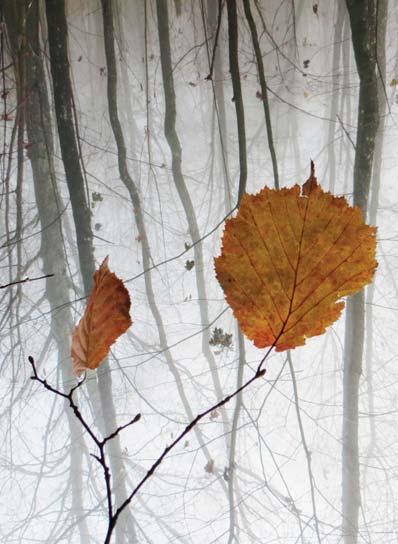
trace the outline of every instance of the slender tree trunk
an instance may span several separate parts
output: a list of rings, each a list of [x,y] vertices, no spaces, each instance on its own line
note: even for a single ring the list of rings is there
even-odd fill
[[[364,324],[365,316],[364,293],[361,292],[348,300],[347,304],[344,355],[343,416],[342,483],[342,529],[345,544],[356,544],[358,540],[358,520],[361,501],[359,459],[358,407],[359,397],[359,384],[362,371],[362,360],[364,341]],[[379,121],[378,110],[376,63],[376,10],[374,0],[346,0],[350,19],[353,48],[360,82],[359,93],[357,132],[354,171],[354,204],[360,207],[366,217],[369,190],[371,177],[376,135]]]
[[[386,84],[386,35],[388,4],[388,0],[379,0],[377,6],[377,53],[378,87],[379,116],[380,121],[376,137],[371,191],[368,214],[368,220],[370,224],[375,225],[377,217],[377,212],[381,182],[382,157],[384,137],[384,119],[387,104],[385,82]],[[366,315],[365,319],[366,341],[365,355],[366,367],[366,378],[368,390],[368,397],[370,437],[367,455],[367,459],[372,460],[377,444],[377,431],[374,413],[373,362],[373,344],[374,340],[373,331],[373,312],[374,282],[368,288],[366,294]],[[367,489],[366,482],[366,478],[368,465],[366,463],[363,478],[363,489]]]
[[[86,294],[90,292],[93,282],[93,275],[95,267],[93,238],[91,226],[91,213],[87,201],[75,126],[73,108],[73,95],[69,67],[67,43],[67,26],[64,0],[46,0],[46,8],[51,66],[55,108],[61,151],[75,224],[80,267]],[[112,396],[112,380],[107,359],[98,371],[98,387],[103,419],[103,433],[109,435],[117,428],[116,413]],[[109,454],[113,483],[113,488],[116,506],[121,504],[127,496],[125,484],[125,473],[119,437],[118,435],[109,442]],[[116,528],[116,544],[135,541],[134,524],[130,512],[127,508]]]
[[[279,178],[278,167],[274,142],[270,111],[269,102],[268,90],[265,76],[263,60],[260,47],[256,25],[252,13],[250,5],[250,0],[245,0],[243,1],[245,13],[249,26],[257,65],[257,69],[261,90],[261,99],[262,101],[267,132],[268,146],[270,152],[273,169],[274,179],[274,185],[276,189],[279,189]]]
[[[54,154],[49,102],[39,36],[38,0],[21,0],[14,5],[8,4],[5,14],[12,48],[15,56],[17,54],[18,42],[17,36],[24,35],[26,40],[22,57],[28,60],[25,64],[26,82],[22,99],[26,110],[26,123],[27,135],[30,146],[28,154],[32,169],[35,194],[41,228],[41,248],[40,253],[43,264],[43,274],[54,274],[46,280],[46,294],[51,310],[51,334],[54,338],[58,349],[58,363],[66,389],[69,390],[72,374],[70,362],[70,339],[72,327],[72,318],[69,303],[69,287],[61,219],[61,208],[52,158]],[[83,500],[84,478],[82,467],[82,456],[85,446],[80,427],[66,403],[65,410],[71,436],[71,457],[72,515],[77,519],[81,543],[88,542],[90,537],[85,518],[79,519],[84,512]],[[18,28],[18,12],[25,14],[24,21],[25,28]]]
[[[207,22],[209,30],[213,39],[213,46],[212,55],[214,71],[214,77],[212,81],[214,97],[214,106],[217,122],[219,141],[219,161],[223,172],[224,200],[225,212],[228,213],[232,207],[231,185],[228,152],[227,120],[226,116],[225,103],[224,82],[223,63],[221,51],[220,34],[221,21],[223,6],[222,0],[217,1],[213,0],[207,0]],[[210,70],[212,60],[209,59],[210,63]]]
[[[337,0],[337,13],[334,33],[333,44],[332,75],[332,92],[330,106],[330,121],[328,127],[327,137],[328,161],[329,183],[329,191],[333,193],[336,181],[336,169],[335,136],[338,126],[337,122],[339,95],[339,71],[342,48],[342,34],[344,26],[344,19],[346,16],[346,7],[343,0]]]
[[[200,233],[192,201],[186,185],[182,171],[182,150],[176,128],[176,101],[171,55],[169,30],[168,7],[167,0],[156,0],[161,63],[165,103],[165,112],[164,131],[172,156],[172,172],[175,185],[186,215],[190,236],[193,246],[195,265],[195,270],[198,292],[199,308],[203,333],[202,338],[202,350],[207,360],[210,370],[215,390],[216,397],[219,401],[223,397],[222,389],[214,357],[209,346],[210,335],[209,330],[209,322],[204,274],[203,250],[200,241]],[[229,430],[229,422],[224,406],[221,411],[225,432]]]
[[[229,60],[229,64],[233,89],[237,127],[239,154],[239,165],[238,206],[246,190],[247,178],[247,150],[244,109],[241,87],[239,67],[238,44],[239,37],[236,0],[227,0],[228,26]],[[240,393],[236,398],[233,417],[230,448],[229,454],[228,479],[229,503],[229,527],[228,544],[238,541],[237,532],[238,526],[236,518],[236,495],[235,486],[236,480],[235,469],[236,449],[237,431],[242,405],[242,394]],[[236,386],[238,390],[242,386],[244,377],[244,371],[246,363],[245,344],[244,337],[237,322],[237,334],[239,354],[237,378]]]
[[[239,175],[238,198],[238,205],[246,190],[247,176],[247,161],[246,140],[245,119],[240,79],[238,55],[238,24],[236,0],[227,0],[228,26],[229,58],[229,64],[233,90],[233,99],[235,106],[238,135],[239,159]]]
[[[161,350],[164,352],[168,367],[175,381],[179,395],[189,421],[193,420],[195,416],[190,406],[179,372],[175,365],[168,345],[164,323],[156,302],[152,281],[151,267],[152,259],[139,192],[130,174],[127,164],[127,150],[118,112],[117,85],[117,71],[114,38],[114,14],[113,9],[115,0],[102,0],[102,8],[104,31],[104,41],[107,69],[107,85],[108,107],[111,125],[117,148],[118,158],[119,175],[129,194],[133,207],[142,250],[142,259],[143,267],[146,272],[144,277],[148,304],[158,329]],[[208,462],[212,459],[200,428],[195,426],[194,431],[199,444]],[[225,492],[225,484],[220,477],[220,483]]]
[[[349,75],[351,71],[352,60],[351,55],[350,30],[350,23],[348,15],[344,20],[343,29],[342,60],[343,77],[342,84],[343,89],[348,89],[350,86],[350,80]],[[351,175],[353,159],[352,145],[346,145],[349,143],[347,134],[343,133],[343,136],[340,140],[340,163],[344,165],[343,190],[343,195],[351,191]],[[340,110],[341,117],[349,127],[354,124],[352,106],[352,100],[351,93],[347,92],[341,93]]]
[[[81,160],[77,143],[73,111],[73,93],[69,69],[67,38],[68,33],[65,12],[65,0],[46,0],[46,9],[48,28],[48,33],[54,101],[61,151],[71,202],[72,211],[76,227],[76,233],[80,267],[86,296],[90,293],[93,283],[93,276],[95,269],[93,238],[91,226],[91,213],[88,205],[84,182],[80,164]]]

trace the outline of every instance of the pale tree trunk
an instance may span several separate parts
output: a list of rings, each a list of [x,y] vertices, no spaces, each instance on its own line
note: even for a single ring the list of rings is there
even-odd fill
[[[140,240],[143,267],[145,271],[144,280],[148,304],[158,330],[160,347],[164,355],[169,370],[174,378],[179,396],[189,421],[193,420],[195,415],[192,411],[181,377],[172,355],[167,339],[165,325],[157,304],[154,291],[151,272],[153,260],[149,243],[139,191],[130,174],[127,162],[127,152],[125,140],[119,117],[118,106],[117,83],[118,79],[115,49],[114,22],[114,0],[102,0],[102,9],[104,33],[104,42],[107,70],[107,93],[109,117],[116,145],[118,158],[118,165],[120,178],[127,190],[131,200]],[[206,458],[207,462],[211,462],[212,458],[199,425],[195,426],[194,431],[202,452]],[[219,477],[219,482],[224,491],[226,487],[223,480]]]
[[[340,83],[339,78],[340,59],[342,54],[342,36],[344,25],[344,20],[347,16],[345,2],[342,0],[337,0],[337,12],[334,32],[333,43],[332,76],[332,93],[330,105],[330,118],[327,135],[328,164],[329,182],[329,188],[330,192],[334,192],[336,181],[336,153],[335,136],[338,126],[338,121],[339,87]]]
[[[22,0],[13,5],[9,3],[5,11],[5,16],[14,57],[17,56],[18,43],[17,36],[24,35],[26,40],[23,58],[29,58],[25,65],[25,86],[24,101],[27,135],[30,146],[28,154],[32,169],[35,195],[41,228],[41,248],[40,253],[43,264],[43,274],[53,274],[54,277],[47,278],[45,291],[51,310],[51,334],[55,340],[58,351],[58,363],[65,389],[69,391],[72,375],[70,360],[70,342],[72,326],[72,319],[69,302],[69,284],[62,228],[62,205],[58,192],[53,162],[54,153],[49,103],[39,35],[38,1]],[[82,467],[82,456],[85,449],[85,445],[80,426],[66,403],[65,409],[71,436],[71,462],[72,514],[76,521],[82,543],[88,542],[90,536],[84,515],[83,492],[85,484]],[[22,12],[24,28],[20,28],[21,16]]]
[[[223,395],[221,384],[213,354],[209,346],[210,335],[206,288],[205,286],[203,253],[198,224],[191,198],[185,182],[182,170],[182,150],[176,127],[176,118],[177,114],[173,72],[172,67],[169,28],[168,7],[167,0],[156,0],[157,17],[162,74],[165,103],[165,110],[164,133],[171,152],[172,162],[172,171],[174,183],[186,215],[190,237],[193,244],[193,249],[195,264],[195,270],[202,330],[202,350],[207,360],[214,386],[216,398],[220,400]],[[225,433],[229,431],[229,423],[226,411],[222,406],[221,412]]]
[[[342,530],[345,544],[356,544],[358,540],[358,521],[361,502],[360,484],[358,410],[360,377],[362,372],[362,359],[364,343],[364,326],[365,316],[364,291],[348,299],[346,315],[346,326],[344,355],[342,466]],[[346,0],[351,25],[352,41],[360,83],[359,96],[356,147],[354,169],[354,204],[360,207],[366,217],[376,135],[379,121],[377,90],[376,59],[376,9],[374,0]]]
[[[350,136],[352,131],[344,131],[345,127],[343,124],[342,128],[344,133],[340,140],[339,163],[344,165],[343,184],[343,195],[351,191],[351,174],[353,158],[352,150],[354,146],[351,142]],[[344,21],[342,37],[343,42],[342,47],[342,67],[343,71],[342,84],[343,89],[350,89],[350,78],[352,61],[350,37],[351,36],[349,19],[348,14]],[[354,120],[352,104],[353,99],[350,92],[342,92],[340,103],[340,117],[347,126],[353,126],[355,122]]]
[[[67,40],[67,26],[64,0],[46,0],[46,9],[52,80],[56,115],[61,151],[72,208],[75,225],[80,268],[86,295],[91,291],[95,267],[93,237],[91,226],[91,214],[86,195],[85,181],[83,175],[74,119],[73,106],[73,95],[68,57]],[[112,381],[108,360],[104,360],[98,374],[98,387],[103,420],[103,434],[110,435],[117,427],[116,414],[112,394]],[[114,501],[116,507],[124,502],[127,496],[125,481],[125,472],[119,436],[115,436],[109,443],[109,455],[113,485]],[[135,527],[131,513],[126,509],[116,527],[116,544],[122,544],[135,541]]]
[[[217,123],[219,144],[219,160],[223,174],[224,200],[225,212],[228,214],[232,207],[232,201],[228,149],[227,123],[225,105],[223,62],[221,50],[220,33],[223,5],[222,1],[207,0],[207,25],[211,34],[213,47],[210,62],[210,70],[213,66],[214,76],[211,73],[214,97],[214,111]]]
[[[238,47],[239,33],[238,27],[237,6],[235,0],[227,0],[229,58],[229,65],[234,96],[239,154],[239,178],[237,207],[239,206],[242,197],[246,191],[247,177],[247,150],[244,109],[240,79]],[[242,406],[242,392],[236,398],[232,423],[228,470],[229,524],[228,544],[239,541],[239,526],[237,518],[236,476],[235,472],[238,425]],[[238,323],[236,325],[239,354],[236,388],[239,389],[243,383],[246,363],[245,340]]]
[[[144,279],[148,304],[158,330],[160,348],[164,355],[169,370],[174,378],[179,397],[189,421],[193,420],[195,416],[191,408],[190,403],[185,391],[183,381],[176,365],[168,343],[165,325],[157,304],[152,279],[152,273],[153,263],[139,191],[129,172],[127,161],[127,151],[123,131],[119,118],[118,107],[117,84],[118,80],[115,49],[114,22],[114,0],[102,0],[103,23],[104,29],[104,42],[107,67],[107,87],[108,107],[111,125],[117,149],[119,173],[120,177],[128,192],[132,203],[141,245],[143,270],[145,270]],[[193,430],[201,450],[208,463],[213,461],[202,432],[199,426],[195,426]],[[227,491],[223,479],[219,478],[219,482],[223,490]]]

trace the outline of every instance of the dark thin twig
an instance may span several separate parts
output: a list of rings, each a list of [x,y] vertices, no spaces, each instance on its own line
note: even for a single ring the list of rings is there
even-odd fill
[[[3,289],[12,286],[24,283],[31,282],[51,277],[54,277],[54,274],[49,274],[38,277],[32,278],[28,277],[22,280],[18,280],[8,283],[9,284],[0,285],[0,289]]]
[[[236,204],[216,225],[203,235],[199,237],[191,243],[183,250],[179,253],[172,256],[164,260],[154,264],[148,268],[146,268],[141,272],[130,278],[124,280],[124,284],[133,281],[134,281],[142,276],[155,269],[163,265],[178,259],[191,250],[195,246],[201,243],[218,229],[222,225],[226,222],[224,221],[233,214],[237,208]]]
[[[356,150],[356,146],[351,137],[351,136],[345,127],[343,122],[339,115],[335,115],[338,120],[342,128],[342,129],[346,135],[352,146],[354,150]]]
[[[232,399],[242,392],[256,380],[265,375],[266,370],[261,368],[261,363],[255,374],[239,388],[229,395],[220,401],[196,416],[194,420],[190,422],[171,444],[164,449],[162,453],[149,469],[145,475],[136,486],[124,503],[116,510],[115,514],[116,518],[131,501],[145,483],[153,474],[168,454],[204,417],[213,411],[225,405]]]

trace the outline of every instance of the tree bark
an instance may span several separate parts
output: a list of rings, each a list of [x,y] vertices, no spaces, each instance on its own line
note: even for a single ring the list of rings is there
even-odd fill
[[[371,192],[368,211],[368,220],[370,225],[375,225],[377,220],[377,213],[381,183],[381,172],[382,166],[385,120],[387,101],[385,84],[386,80],[386,34],[388,7],[388,0],[379,0],[377,4],[377,53],[378,87],[379,116],[380,121],[376,137],[372,178]],[[374,400],[373,373],[374,375],[373,348],[374,339],[373,330],[373,304],[375,289],[374,282],[368,288],[366,294],[366,311],[365,320],[366,342],[365,351],[366,373],[369,419],[370,437],[367,452],[367,459],[372,460],[375,451],[377,447],[377,427],[374,415],[375,411]],[[363,489],[367,490],[366,480],[368,464],[366,464],[364,469],[363,480]]]
[[[214,79],[212,76],[212,82],[214,97],[214,108],[217,121],[219,144],[219,161],[223,172],[224,188],[224,208],[226,214],[230,212],[232,205],[231,185],[229,164],[228,149],[227,122],[225,104],[224,82],[223,63],[221,51],[221,44],[219,39],[223,4],[222,0],[217,1],[213,0],[207,0],[207,24],[213,40],[212,60],[209,59],[209,67],[211,71],[214,67]]]
[[[235,105],[239,154],[239,174],[238,197],[237,207],[239,207],[241,199],[246,190],[247,178],[247,150],[244,109],[240,79],[238,51],[238,40],[239,36],[238,29],[237,9],[235,0],[227,0],[228,26],[229,63],[234,96],[233,97]],[[235,485],[236,481],[235,468],[237,437],[237,431],[242,405],[242,393],[239,393],[236,398],[232,424],[228,471],[229,521],[229,527],[228,544],[238,541],[237,532],[239,528],[237,523],[236,514],[236,496]],[[236,388],[240,389],[243,383],[246,361],[245,342],[243,334],[237,322],[237,334],[239,354]]]
[[[227,0],[228,26],[229,58],[229,62],[233,91],[233,99],[235,106],[237,124],[239,155],[239,173],[238,200],[238,206],[242,197],[246,190],[247,176],[247,159],[246,144],[245,121],[241,86],[240,79],[238,53],[238,26],[236,0]]]
[[[348,300],[347,304],[344,355],[342,464],[342,530],[345,544],[356,544],[358,540],[358,520],[361,501],[360,484],[358,415],[359,386],[362,369],[362,361],[364,341],[364,324],[365,316],[364,293],[361,292]],[[360,83],[359,92],[357,132],[353,182],[354,182],[354,204],[360,207],[366,217],[376,135],[379,121],[377,90],[376,59],[376,12],[374,0],[346,0],[351,25],[352,41]]]
[[[52,79],[56,115],[61,151],[72,208],[75,225],[80,267],[86,296],[91,291],[95,267],[93,237],[91,226],[91,213],[87,201],[74,121],[73,106],[73,92],[71,82],[68,57],[67,26],[64,0],[46,0],[46,8]],[[103,427],[102,432],[107,435],[111,434],[117,427],[116,413],[112,396],[112,380],[108,360],[104,360],[97,374],[100,401],[103,418]],[[120,504],[126,499],[125,472],[119,437],[117,436],[109,442],[109,454],[113,483],[113,489],[116,505]],[[133,541],[135,529],[130,512],[126,510],[123,514],[125,528],[120,522],[116,528],[116,544],[122,544]]]
[[[192,201],[185,182],[182,170],[182,150],[176,128],[176,120],[177,112],[171,56],[168,10],[167,0],[157,0],[156,5],[162,75],[165,101],[165,109],[164,132],[172,157],[172,170],[175,186],[185,212],[194,253],[195,267],[202,331],[202,350],[207,360],[212,378],[216,397],[219,401],[223,396],[221,384],[213,354],[209,346],[210,335],[209,330],[209,322],[204,274],[203,253],[199,229]],[[229,431],[229,422],[224,406],[221,411],[225,432]]]
[[[342,36],[344,25],[344,20],[347,16],[345,4],[339,0],[337,3],[337,13],[334,33],[333,44],[332,75],[332,93],[330,105],[330,118],[327,135],[328,164],[329,180],[329,189],[333,194],[336,181],[336,162],[335,143],[336,125],[338,113],[339,93],[339,75],[340,59],[342,52]]]
[[[178,393],[189,421],[195,419],[184,389],[183,382],[174,361],[168,345],[165,326],[156,301],[153,287],[151,269],[152,257],[139,192],[130,174],[127,162],[127,151],[122,126],[120,122],[118,110],[117,79],[118,81],[115,49],[114,24],[114,0],[101,0],[104,32],[104,43],[107,71],[107,91],[109,118],[117,149],[118,165],[120,178],[127,190],[131,200],[140,240],[143,267],[146,272],[144,278],[148,304],[158,329],[160,347],[164,353],[167,365],[175,381]],[[201,430],[199,427],[195,427],[194,432],[208,463],[212,459]],[[224,490],[226,486],[220,477],[219,482]]]
[[[93,238],[91,226],[91,213],[88,205],[81,167],[73,114],[73,93],[69,68],[67,37],[68,36],[65,12],[65,0],[46,0],[46,11],[48,27],[48,36],[50,55],[50,60],[55,109],[62,159],[64,166],[71,202],[73,216],[75,221],[78,253],[85,294],[89,294],[93,284],[93,276],[95,269]]]
[[[262,101],[267,132],[268,146],[270,152],[273,169],[274,179],[274,185],[276,189],[280,189],[278,167],[274,142],[270,110],[269,103],[268,90],[265,76],[263,60],[260,47],[256,25],[251,11],[250,0],[245,0],[243,1],[245,13],[249,26],[257,65],[257,69],[261,91],[261,99]]]
[[[50,334],[54,337],[58,351],[58,363],[64,384],[70,384],[72,377],[72,368],[69,363],[70,353],[70,339],[72,328],[72,317],[69,302],[69,283],[62,230],[62,205],[58,191],[53,162],[54,155],[50,109],[41,46],[39,42],[39,9],[38,0],[20,0],[15,4],[8,3],[5,12],[8,33],[14,56],[17,57],[18,36],[24,36],[26,40],[22,58],[27,59],[25,63],[25,81],[23,101],[26,113],[26,123],[27,135],[30,146],[28,153],[33,175],[34,190],[41,228],[41,248],[40,253],[43,264],[43,274],[51,274],[55,276],[46,279],[45,293],[50,306],[51,323]],[[70,463],[72,494],[72,515],[76,518],[81,543],[88,542],[90,536],[84,515],[83,492],[85,484],[82,466],[82,456],[86,446],[78,423],[66,402],[65,411],[71,435],[71,452]],[[24,29],[19,23],[18,13],[24,13]],[[70,385],[64,385],[68,390]]]

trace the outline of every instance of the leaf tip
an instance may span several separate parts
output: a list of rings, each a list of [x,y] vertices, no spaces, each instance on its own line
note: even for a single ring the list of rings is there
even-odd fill
[[[319,185],[317,179],[315,175],[315,164],[313,160],[311,158],[310,165],[310,175],[306,182],[303,184],[302,189],[302,196],[309,196]]]

